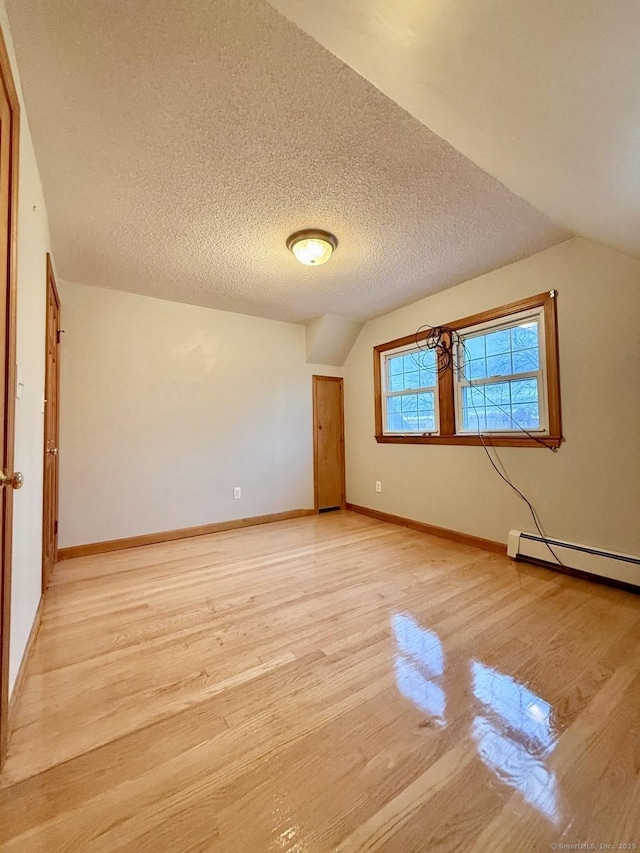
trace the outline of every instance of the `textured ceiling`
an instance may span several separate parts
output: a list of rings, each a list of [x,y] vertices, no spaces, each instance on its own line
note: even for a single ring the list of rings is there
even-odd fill
[[[638,0],[412,0],[323,0],[322,4],[302,0],[270,0],[275,7],[446,140],[521,196],[569,230],[640,258],[640,5]]]
[[[571,236],[463,156],[262,0],[191,0],[182,4],[144,0],[8,0],[7,6],[49,214],[56,265],[62,279],[284,320],[304,321],[327,313],[354,319],[368,318],[555,244]],[[336,233],[340,244],[332,260],[320,268],[302,267],[285,248],[286,236],[301,227],[321,227]]]

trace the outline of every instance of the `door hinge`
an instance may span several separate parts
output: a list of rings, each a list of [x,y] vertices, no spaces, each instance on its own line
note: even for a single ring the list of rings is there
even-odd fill
[[[59,329],[57,331],[57,343],[60,344],[61,342],[61,337],[65,332],[65,330]]]
[[[58,523],[57,519],[54,523],[54,534],[57,535],[58,533]]]

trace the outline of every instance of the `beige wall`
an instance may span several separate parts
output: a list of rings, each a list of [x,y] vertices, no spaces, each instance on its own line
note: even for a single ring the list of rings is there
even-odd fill
[[[558,290],[558,307],[564,443],[556,455],[545,449],[501,448],[496,452],[513,481],[533,501],[550,536],[640,555],[640,263],[583,239],[576,239],[366,323],[345,365],[346,409],[347,497],[350,502],[505,543],[510,528],[534,529],[526,508],[493,471],[481,447],[378,445],[374,439],[372,346],[411,333],[424,324],[440,324],[554,288]],[[375,480],[382,481],[382,493],[375,494]]]
[[[16,402],[15,468],[24,474],[24,487],[14,495],[11,632],[10,637],[10,692],[13,686],[33,622],[41,591],[43,417],[45,309],[46,280],[45,275],[46,253],[50,247],[47,215],[26,112],[4,3],[0,3],[0,23],[8,50],[15,82],[21,102],[20,156],[18,215],[18,290],[17,357],[23,384],[20,398]]]
[[[60,283],[65,331],[61,362],[60,513],[60,547],[89,543],[313,506],[312,414],[311,375],[316,372],[341,375],[340,369],[306,365],[305,327],[86,286]],[[232,500],[234,486],[242,487],[242,499]]]

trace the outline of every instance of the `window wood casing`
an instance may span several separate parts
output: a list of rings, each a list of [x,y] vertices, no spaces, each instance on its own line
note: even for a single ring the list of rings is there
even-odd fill
[[[441,364],[437,379],[437,407],[439,418],[439,433],[430,435],[402,434],[390,434],[385,432],[383,407],[384,399],[381,363],[385,354],[403,347],[420,344],[430,337],[432,330],[428,329],[373,347],[375,425],[375,439],[379,443],[428,444],[475,446],[485,445],[511,447],[541,447],[558,448],[562,440],[558,343],[556,306],[557,300],[557,291],[553,290],[445,324],[451,330],[468,332],[487,323],[508,320],[510,316],[537,309],[542,309],[544,332],[544,339],[538,342],[545,365],[545,396],[543,403],[546,410],[546,430],[533,437],[521,431],[507,432],[482,432],[482,436],[469,432],[457,432],[456,417],[456,384],[453,366]]]

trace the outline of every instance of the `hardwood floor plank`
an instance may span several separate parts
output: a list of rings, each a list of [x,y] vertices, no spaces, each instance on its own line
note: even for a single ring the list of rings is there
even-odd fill
[[[56,567],[44,604],[41,629],[29,663],[0,789],[0,850],[21,851],[167,851],[322,853],[383,850],[387,853],[545,851],[553,844],[640,842],[640,597],[351,513],[339,512],[66,561]]]
[[[447,752],[426,771],[391,800],[368,821],[364,823],[338,846],[339,853],[362,853],[381,849],[412,817],[425,804],[452,781],[460,777],[475,758],[475,754],[466,741],[462,740]]]

